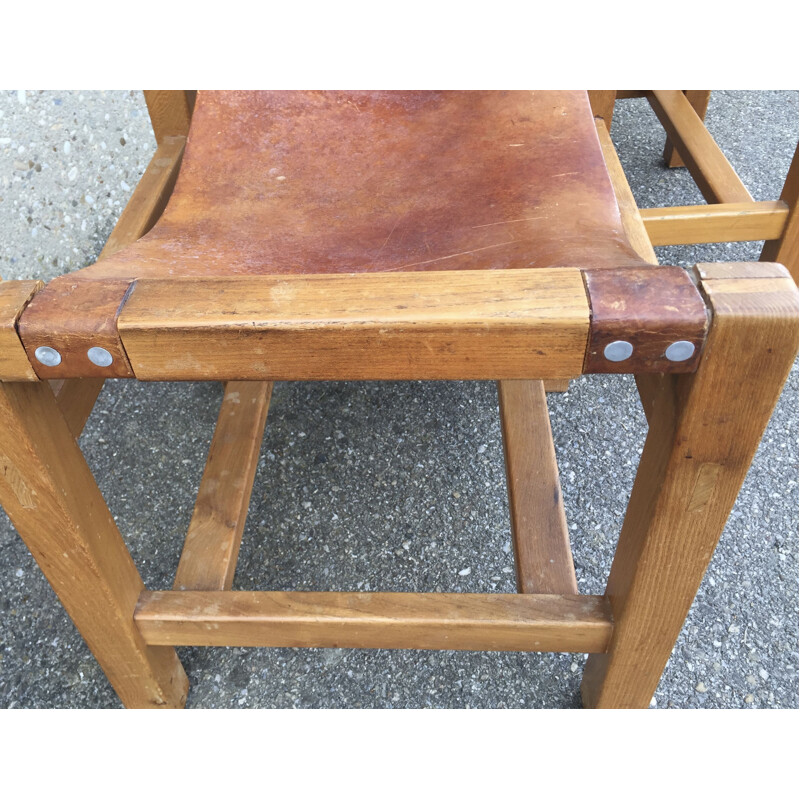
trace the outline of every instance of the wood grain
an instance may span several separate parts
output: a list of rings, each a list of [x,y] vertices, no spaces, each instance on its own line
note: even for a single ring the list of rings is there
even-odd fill
[[[639,211],[652,245],[656,246],[779,239],[789,217],[789,209],[784,201],[762,201],[756,202],[641,209]]]
[[[647,95],[652,107],[666,131],[673,145],[685,163],[702,194],[709,203],[732,203],[749,202],[753,199],[687,98],[682,92],[657,90]]]
[[[187,137],[189,130],[197,91],[181,90],[145,90],[144,95],[156,139],[159,144],[167,137],[176,136]]]
[[[662,391],[654,395],[648,434],[606,590],[612,604],[615,626],[608,654],[589,657],[582,688],[585,705],[596,707],[646,707],[650,702],[766,426],[797,352],[797,290],[787,278],[722,278],[701,282],[714,313],[703,359],[695,375],[664,376]]]
[[[47,382],[0,383],[0,502],[125,705],[132,707],[176,707],[184,705],[188,688],[186,677],[173,649],[146,645],[133,623],[133,610],[144,587],[135,566],[70,429],[57,408],[51,388]]]
[[[105,383],[105,378],[76,378],[56,382],[60,384],[54,390],[58,407],[75,438],[80,436],[88,420],[97,398]]]
[[[135,613],[135,621],[145,641],[152,645],[322,647],[521,651],[603,652],[607,644],[612,626],[605,598],[593,596],[517,595],[305,592],[171,592],[143,592]]]
[[[694,268],[701,280],[735,278],[778,278],[783,279],[791,277],[787,269],[782,264],[761,262],[724,262],[720,263],[698,263]]]
[[[683,93],[700,119],[704,120],[706,115],[707,109],[711,94],[710,90],[684,90]],[[663,157],[668,167],[672,168],[684,166],[683,160],[673,146],[671,141],[667,135]]]
[[[183,550],[175,577],[174,588],[181,590],[226,590],[231,589],[261,446],[272,387],[270,382],[229,382],[225,389],[216,427]]]
[[[798,221],[798,151],[796,148],[780,199],[788,206],[789,215],[783,230],[774,240],[765,242],[760,258],[761,261],[782,263],[789,271],[797,285],[799,281],[798,258],[798,247],[800,227]]]
[[[329,380],[567,378],[580,375],[590,312],[579,271],[571,269],[239,277],[225,279],[139,280],[119,316],[118,329],[139,380]]]
[[[544,387],[541,381],[499,381],[498,391],[506,468],[512,536],[519,592],[529,594],[577,594],[578,591]]]
[[[604,125],[598,122],[596,126],[605,162],[620,212],[621,220],[625,235],[635,253],[647,263],[658,264],[657,258],[646,229],[642,221],[639,210],[610,135]]]
[[[44,285],[41,281],[29,280],[0,281],[0,381],[37,381],[38,377],[33,369],[19,336],[17,328],[20,316],[32,298]]]
[[[617,93],[615,90],[589,90],[588,94],[592,110],[595,117],[603,120],[607,130],[611,131],[614,110],[614,106]]]

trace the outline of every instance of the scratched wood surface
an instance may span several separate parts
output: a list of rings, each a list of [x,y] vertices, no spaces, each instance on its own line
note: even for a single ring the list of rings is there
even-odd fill
[[[192,90],[145,90],[144,95],[155,136],[159,146],[167,137],[178,136],[187,137],[196,100],[197,92]]]
[[[223,279],[139,280],[120,314],[117,327],[137,378],[144,380],[320,380],[570,378],[581,373],[589,322],[589,310],[580,271],[571,269],[330,275],[240,277]]]
[[[133,618],[145,641],[152,645],[335,647],[394,648],[463,650],[603,652],[612,629],[606,598],[593,596],[442,593],[259,592],[255,591],[217,592],[172,591],[142,593]]]

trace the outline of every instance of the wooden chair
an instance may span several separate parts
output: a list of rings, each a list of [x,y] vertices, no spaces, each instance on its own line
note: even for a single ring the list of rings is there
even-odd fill
[[[600,91],[590,92],[594,113],[604,120],[610,132],[615,101],[645,96],[668,134],[663,158],[669,167],[686,166],[708,205],[639,209],[648,239],[653,246],[699,244],[718,242],[765,241],[760,261],[783,263],[798,284],[798,152],[796,148],[780,199],[773,201],[755,201],[703,123],[711,92],[707,91]]]
[[[585,92],[217,93],[151,92],[146,95],[159,148],[96,264],[50,282],[6,281],[0,290],[0,501],[127,707],[179,707],[186,702],[188,682],[173,647],[180,645],[361,647],[590,652],[583,680],[584,703],[595,708],[648,706],[797,351],[797,290],[781,264],[699,264],[692,275],[677,267],[658,266],[648,234],[666,228],[637,210],[601,115],[594,118]],[[251,592],[231,590],[273,380],[498,380],[519,593],[515,594]],[[172,591],[147,592],[75,440],[108,376],[146,381],[218,380],[227,382],[220,415]],[[633,373],[650,426],[605,595],[578,594],[544,393],[583,373]],[[667,128],[678,153],[712,185],[728,169],[699,156],[683,127]],[[794,207],[749,215],[760,233],[768,228],[786,254],[787,228],[796,223],[796,185]],[[683,105],[677,93],[656,93],[653,103]],[[717,233],[730,208],[709,212]]]

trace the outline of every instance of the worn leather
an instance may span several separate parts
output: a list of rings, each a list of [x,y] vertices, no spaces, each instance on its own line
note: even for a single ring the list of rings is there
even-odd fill
[[[168,207],[154,229],[140,241],[82,271],[82,277],[217,276],[241,274],[320,273],[372,271],[494,269],[567,266],[597,268],[643,265],[626,240],[585,92],[516,91],[236,92],[199,92],[180,177]]]

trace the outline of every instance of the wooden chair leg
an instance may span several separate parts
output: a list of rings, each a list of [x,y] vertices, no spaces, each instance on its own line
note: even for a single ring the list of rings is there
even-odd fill
[[[50,383],[59,408],[75,438],[79,438],[86,424],[105,382],[104,378],[79,378],[54,381]]]
[[[799,259],[798,250],[798,235],[800,228],[798,224],[798,149],[796,149],[780,199],[789,206],[789,218],[779,239],[772,240],[765,242],[760,258],[761,262],[774,262],[782,264],[788,269],[796,284],[800,283],[798,264]]]
[[[683,92],[701,120],[704,121],[711,93],[710,90],[687,90]],[[685,166],[684,162],[680,155],[674,147],[668,135],[667,137],[663,156],[667,166],[671,168]]]
[[[590,90],[588,93],[593,115],[598,119],[602,119],[605,123],[607,130],[611,131],[615,101],[617,94],[616,90]]]
[[[611,571],[606,592],[612,606],[614,629],[607,653],[589,656],[581,689],[586,707],[648,707],[792,364],[797,350],[797,293],[790,277],[760,278],[758,266],[740,264],[742,277],[724,277],[726,271],[711,264],[697,268],[714,314],[704,356],[696,374],[666,377],[654,399],[649,431]],[[733,265],[721,265],[730,275]]]
[[[143,583],[81,452],[47,382],[0,383],[0,501],[124,704],[129,707],[182,707],[185,703],[189,683],[173,648],[146,646],[134,623],[133,614]]]

